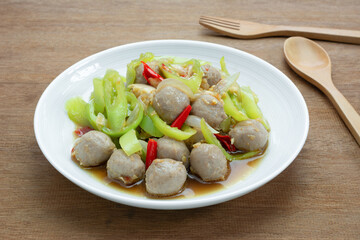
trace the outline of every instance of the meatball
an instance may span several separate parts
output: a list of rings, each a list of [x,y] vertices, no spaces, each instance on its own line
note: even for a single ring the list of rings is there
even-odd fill
[[[94,131],[89,132],[85,134],[75,142],[74,147],[73,156],[79,161],[81,166],[96,166],[101,164],[108,160],[112,153],[115,148],[115,144],[112,141],[110,137],[103,133],[99,131]]]
[[[241,150],[252,151],[264,148],[267,142],[268,138],[268,133],[264,126],[259,121],[250,119],[252,120],[247,120],[239,122],[228,134],[234,139],[234,144],[236,148]]]
[[[142,63],[135,69],[136,73],[135,83],[147,84],[147,80],[145,79],[143,75],[144,67]],[[148,62],[147,65],[157,73],[160,74],[160,69],[158,65],[154,62]]]
[[[180,162],[172,159],[155,159],[149,167],[146,172],[145,183],[146,181],[146,188],[147,192],[153,195],[162,196],[166,196],[173,195],[181,191],[185,182],[187,178],[187,172],[184,165]]]
[[[195,145],[191,152],[190,157],[190,163],[191,167],[190,168],[192,172],[200,176],[203,181],[220,181],[225,179],[228,173],[228,163],[226,157],[218,147],[212,144],[204,144]]]
[[[203,76],[203,80],[206,80],[206,83],[203,82],[202,86],[206,87],[203,89],[207,89],[213,85],[217,84],[221,79],[221,75],[219,71],[214,67],[208,64],[204,65],[203,64],[202,69],[204,74]],[[207,82],[207,86],[206,84]]]
[[[207,123],[214,128],[218,129],[222,121],[226,119],[228,117],[227,116],[224,111],[223,104],[223,103],[213,96],[209,94],[202,94],[192,105],[192,109],[191,113],[201,118],[204,118]]]
[[[190,103],[189,97],[185,93],[178,89],[171,86],[167,86],[157,91],[155,95],[153,102],[153,106],[155,110],[163,120],[169,124],[171,124],[177,117]]]
[[[178,141],[174,139],[168,137],[164,137],[157,140],[157,157],[161,159],[164,158],[168,158],[176,160],[182,162],[187,169],[189,166],[189,157],[190,153],[188,149],[183,141]]]
[[[132,184],[144,178],[145,170],[145,165],[138,154],[133,154],[129,156],[121,149],[116,149],[111,156],[107,163],[107,174],[109,178],[118,180],[122,181],[126,185]]]

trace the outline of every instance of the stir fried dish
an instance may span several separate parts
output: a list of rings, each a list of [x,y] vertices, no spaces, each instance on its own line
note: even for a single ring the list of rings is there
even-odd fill
[[[77,137],[71,152],[73,158],[83,167],[94,167],[106,164],[107,177],[126,187],[130,187],[141,183],[145,184],[146,194],[156,197],[164,197],[177,194],[183,190],[189,174],[195,175],[204,183],[224,181],[230,173],[229,162],[243,160],[261,156],[266,149],[270,128],[258,105],[259,97],[248,87],[239,85],[237,81],[240,73],[230,74],[226,67],[224,57],[220,59],[220,69],[203,60],[164,56],[160,57],[148,52],[140,55],[139,59],[132,60],[127,66],[126,76],[121,76],[116,70],[107,70],[103,78],[93,78],[93,90],[88,103],[78,96],[68,100],[65,107],[69,117],[77,126],[74,132]]]

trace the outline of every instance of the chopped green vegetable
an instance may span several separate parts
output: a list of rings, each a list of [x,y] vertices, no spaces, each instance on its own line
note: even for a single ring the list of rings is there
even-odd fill
[[[104,82],[104,92],[105,108],[106,110],[109,129],[115,131],[120,130],[123,126],[125,119],[127,115],[127,104],[125,92],[125,88],[124,84],[121,80],[120,75],[116,71],[112,70],[108,70],[103,80]]]
[[[121,129],[117,130],[112,130],[106,127],[103,127],[102,130],[105,133],[113,137],[119,137],[124,134],[131,130],[135,129],[141,122],[143,118],[143,114],[144,110],[143,111],[143,106],[138,100],[133,93],[129,92],[126,92],[126,97],[127,99],[130,103],[130,108],[134,107],[129,116],[124,123],[123,127]]]
[[[126,83],[126,77],[125,77],[121,75],[120,76],[121,80],[125,85]]]
[[[177,128],[167,125],[158,115],[154,109],[150,106],[148,106],[148,110],[147,114],[151,119],[155,127],[161,132],[165,135],[177,140],[181,141],[185,140],[189,138],[197,132],[196,130],[186,125],[183,126],[181,130]]]
[[[241,90],[242,101],[242,105],[247,114],[249,118],[254,119],[261,118],[262,115],[260,110],[257,105],[251,90],[249,87],[242,87]]]
[[[242,106],[241,103],[238,98],[237,95],[233,94],[229,94],[231,100],[236,108],[240,111],[246,115],[245,112],[245,111]]]
[[[156,137],[158,138],[163,136],[164,134],[157,129],[154,125],[151,119],[148,115],[145,114],[143,117],[142,122],[141,120],[140,126],[145,132],[154,137]]]
[[[231,117],[229,117],[227,118],[220,123],[220,129],[224,132],[226,133],[229,132],[231,124]]]
[[[87,114],[87,106],[88,104],[80,97],[76,97],[69,99],[66,103],[65,108],[70,119],[75,123],[81,126],[91,126],[90,122],[88,121]]]
[[[121,147],[128,156],[129,156],[137,152],[142,150],[142,147],[139,141],[136,136],[136,131],[132,129],[120,137],[119,142]]]
[[[270,128],[270,127],[266,119],[264,118],[262,113],[260,109],[257,105],[257,101],[256,99],[257,97],[250,88],[251,87],[241,87],[242,106],[246,113],[248,117],[252,119],[256,119],[260,121],[269,132]]]
[[[230,75],[227,69],[224,57],[224,55],[220,60],[221,71],[226,75]]]
[[[259,150],[257,151],[253,151],[246,153],[242,154],[238,154],[232,155],[227,152],[222,146],[218,139],[212,134],[206,123],[204,119],[202,119],[201,122],[201,130],[204,137],[207,143],[216,145],[222,151],[226,158],[227,159],[230,161],[237,160],[243,160],[257,155],[261,152]]]
[[[104,97],[104,93],[103,80],[99,78],[94,78],[93,81],[94,90],[92,94],[94,102],[95,112],[96,113],[104,113],[105,107]]]
[[[146,160],[147,150],[147,144],[148,144],[147,142],[143,140],[139,140],[140,143],[142,147],[141,155],[140,156],[143,162],[147,161]]]
[[[97,126],[97,115],[96,117],[95,112],[94,101],[92,100],[91,99],[87,106],[86,111],[86,116],[91,125],[93,129],[98,130],[100,129]]]
[[[241,121],[249,119],[247,118],[249,117],[245,113],[241,111],[235,106],[228,93],[224,93],[222,97],[222,98],[224,102],[224,109],[225,113],[232,117],[237,121]]]
[[[131,92],[126,91],[125,96],[126,94],[126,99],[128,103],[130,106],[129,105],[130,110],[133,110],[139,102],[135,95]]]
[[[136,76],[136,70],[135,70],[141,63],[142,62],[140,61],[147,62],[151,61],[154,57],[154,55],[152,53],[148,52],[144,54],[141,54],[139,58],[139,59],[132,60],[127,66],[126,81],[126,85],[129,86],[129,85],[134,83]]]
[[[192,65],[192,70],[193,74],[190,78],[180,77],[177,73],[173,73],[176,71],[171,71],[172,66],[164,64],[167,67],[164,67],[160,68],[165,77],[166,78],[170,78],[178,80],[184,83],[185,84],[195,93],[199,90],[202,80],[203,73],[201,69],[201,65],[199,61],[195,59],[192,59],[180,65],[184,67],[185,67],[189,65]]]

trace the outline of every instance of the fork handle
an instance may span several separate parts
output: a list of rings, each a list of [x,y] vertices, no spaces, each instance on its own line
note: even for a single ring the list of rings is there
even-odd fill
[[[339,42],[351,43],[356,44],[360,44],[360,31],[352,30],[335,29],[327,28],[308,27],[288,26],[284,26],[280,25],[275,27],[273,33],[280,34],[284,36],[300,36],[315,39],[332,41]]]

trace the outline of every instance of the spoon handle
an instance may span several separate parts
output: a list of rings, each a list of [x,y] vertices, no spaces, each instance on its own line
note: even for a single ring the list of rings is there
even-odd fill
[[[344,122],[349,129],[352,134],[359,145],[360,147],[360,116],[353,107],[342,94],[335,86],[333,86],[325,89],[325,93],[331,101]]]
[[[347,43],[360,44],[360,31],[354,30],[338,29],[324,28],[312,27],[290,26],[284,26],[280,25],[276,27],[278,31],[282,33],[282,35],[289,36],[300,36],[315,39],[331,41],[338,42],[343,42]]]

